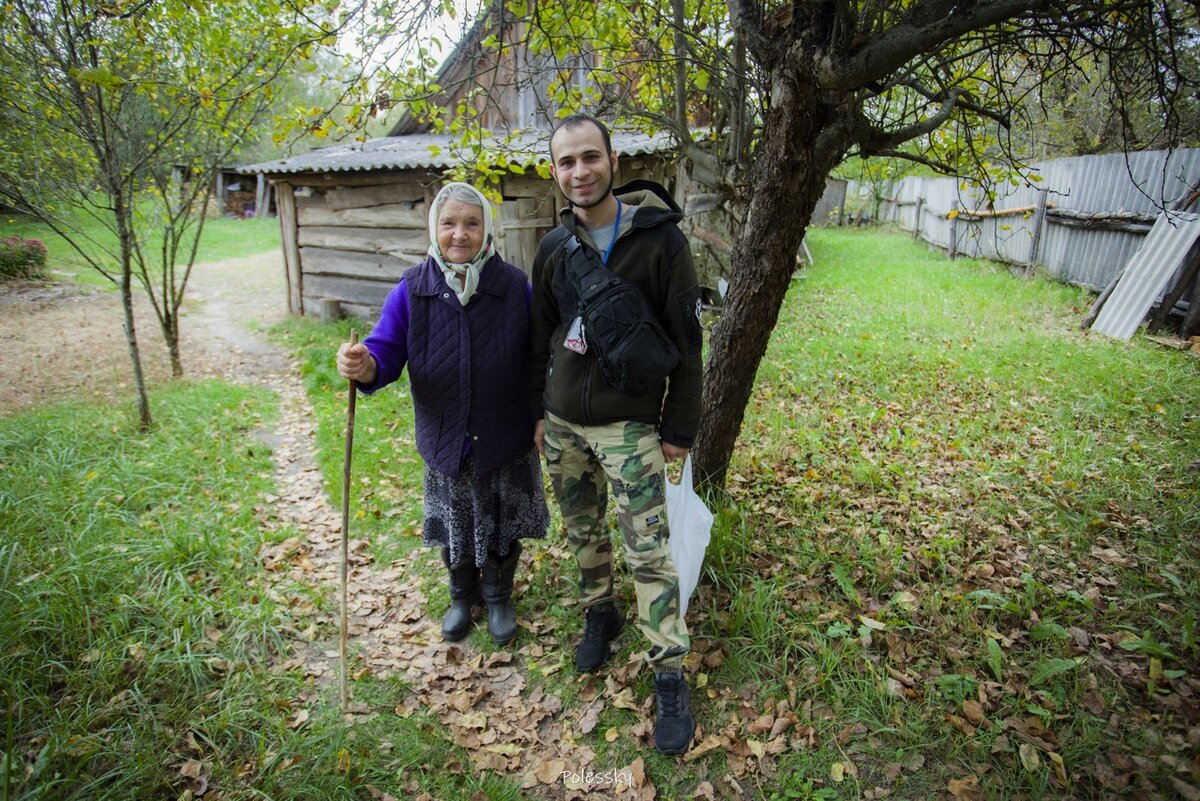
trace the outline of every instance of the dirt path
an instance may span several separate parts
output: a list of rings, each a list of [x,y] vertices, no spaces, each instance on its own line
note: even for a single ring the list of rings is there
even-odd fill
[[[587,775],[601,772],[592,748],[575,740],[596,728],[601,710],[610,704],[641,710],[643,723],[624,733],[649,747],[652,735],[650,699],[636,704],[629,688],[639,669],[637,662],[610,670],[603,681],[588,681],[580,691],[582,703],[571,710],[529,677],[528,664],[553,673],[571,656],[565,639],[524,618],[516,649],[482,653],[468,642],[450,646],[440,641],[440,622],[429,617],[422,581],[436,558],[423,549],[387,566],[374,564],[367,542],[352,539],[348,590],[353,678],[399,673],[417,690],[393,709],[403,716],[424,708],[444,724],[447,736],[470,752],[470,764],[448,764],[447,771],[463,773],[485,769],[511,776],[536,797],[562,799],[590,797],[654,799],[655,787],[644,775],[641,758],[627,766],[603,766],[608,781],[598,784]],[[272,447],[278,496],[262,512],[263,526],[300,533],[263,549],[260,557],[283,604],[307,604],[286,588],[292,581],[321,589],[336,611],[341,523],[340,511],[330,506],[314,456],[315,421],[295,364],[260,331],[286,315],[286,290],[280,256],[271,254],[197,265],[189,288],[182,325],[184,366],[188,374],[264,386],[279,394],[282,415],[276,428],[259,434]],[[71,286],[0,285],[0,415],[65,398],[131,401],[128,357],[117,294]],[[335,699],[339,674],[337,641],[315,631],[337,631],[337,616],[317,614],[310,606],[295,611],[313,624],[295,635],[293,653],[280,669],[300,668],[325,690],[305,700],[317,706]],[[169,381],[169,364],[148,303],[137,308],[148,383]],[[369,706],[354,703],[351,715],[376,715]],[[408,797],[426,798],[411,787]]]

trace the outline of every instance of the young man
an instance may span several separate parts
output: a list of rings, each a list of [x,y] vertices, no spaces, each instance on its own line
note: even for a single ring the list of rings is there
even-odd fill
[[[662,753],[686,752],[695,731],[681,662],[689,649],[688,631],[679,612],[678,577],[668,549],[663,476],[665,462],[687,456],[700,418],[701,386],[699,291],[687,241],[677,226],[682,214],[664,187],[642,179],[613,190],[617,162],[605,124],[587,116],[565,118],[550,139],[552,175],[569,204],[561,213],[561,225],[542,240],[532,270],[531,403],[545,412],[536,425],[535,441],[544,454],[565,525],[580,571],[580,595],[587,622],[575,656],[579,671],[595,672],[609,656],[610,644],[624,625],[624,617],[613,601],[612,542],[604,524],[609,486],[616,502],[627,563],[635,580],[638,625],[649,645],[647,657],[655,672],[656,717],[655,744]],[[681,357],[667,378],[639,395],[620,391],[607,384],[578,316],[579,290],[564,266],[576,236],[611,272],[638,288]]]

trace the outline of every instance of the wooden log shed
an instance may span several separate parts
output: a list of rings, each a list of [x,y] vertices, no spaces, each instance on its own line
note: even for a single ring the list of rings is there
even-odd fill
[[[375,320],[386,297],[406,269],[423,259],[428,245],[427,206],[445,181],[442,175],[452,166],[450,137],[431,134],[411,134],[322,149],[288,159],[239,167],[239,172],[265,175],[275,193],[282,234],[289,312],[316,317],[335,300],[345,315]],[[557,213],[563,202],[552,180],[540,178],[532,169],[520,174],[508,173],[499,186],[504,202],[494,205],[497,249],[504,258],[529,272],[539,239],[557,224]],[[613,132],[612,143],[621,160],[617,184],[639,177],[654,180],[674,191],[677,157],[667,136]],[[518,141],[517,151],[546,159],[546,133]]]

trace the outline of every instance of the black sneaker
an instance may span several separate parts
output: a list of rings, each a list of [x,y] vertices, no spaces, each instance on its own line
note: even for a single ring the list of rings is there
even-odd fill
[[[610,644],[624,625],[624,618],[613,603],[609,602],[586,608],[585,613],[585,627],[581,641],[576,651],[576,664],[578,671],[587,673],[594,672],[601,667],[610,655]]]
[[[695,732],[695,723],[690,711],[690,692],[681,672],[664,672],[655,674],[654,685],[656,700],[655,747],[662,754],[679,754],[687,751]]]

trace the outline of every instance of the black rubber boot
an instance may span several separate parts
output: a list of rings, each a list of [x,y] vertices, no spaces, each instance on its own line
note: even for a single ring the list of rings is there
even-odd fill
[[[452,642],[460,641],[469,633],[472,623],[471,607],[480,601],[479,569],[471,562],[450,565],[450,552],[448,548],[441,548],[443,562],[448,569],[451,604],[443,619],[442,626],[443,639]]]
[[[515,572],[522,549],[519,541],[514,541],[507,556],[498,559],[489,552],[488,558],[481,572],[482,598],[488,609],[488,627],[493,640],[499,645],[508,644],[517,634],[517,625],[515,609],[512,603]]]
[[[585,609],[585,627],[581,641],[576,651],[576,666],[579,671],[587,673],[594,672],[601,667],[610,655],[610,644],[620,631],[624,623],[624,618],[613,602],[609,601]]]
[[[659,752],[665,754],[680,754],[687,750],[695,733],[695,724],[690,709],[690,691],[681,672],[663,672],[654,674],[654,687],[656,700],[655,745]]]

